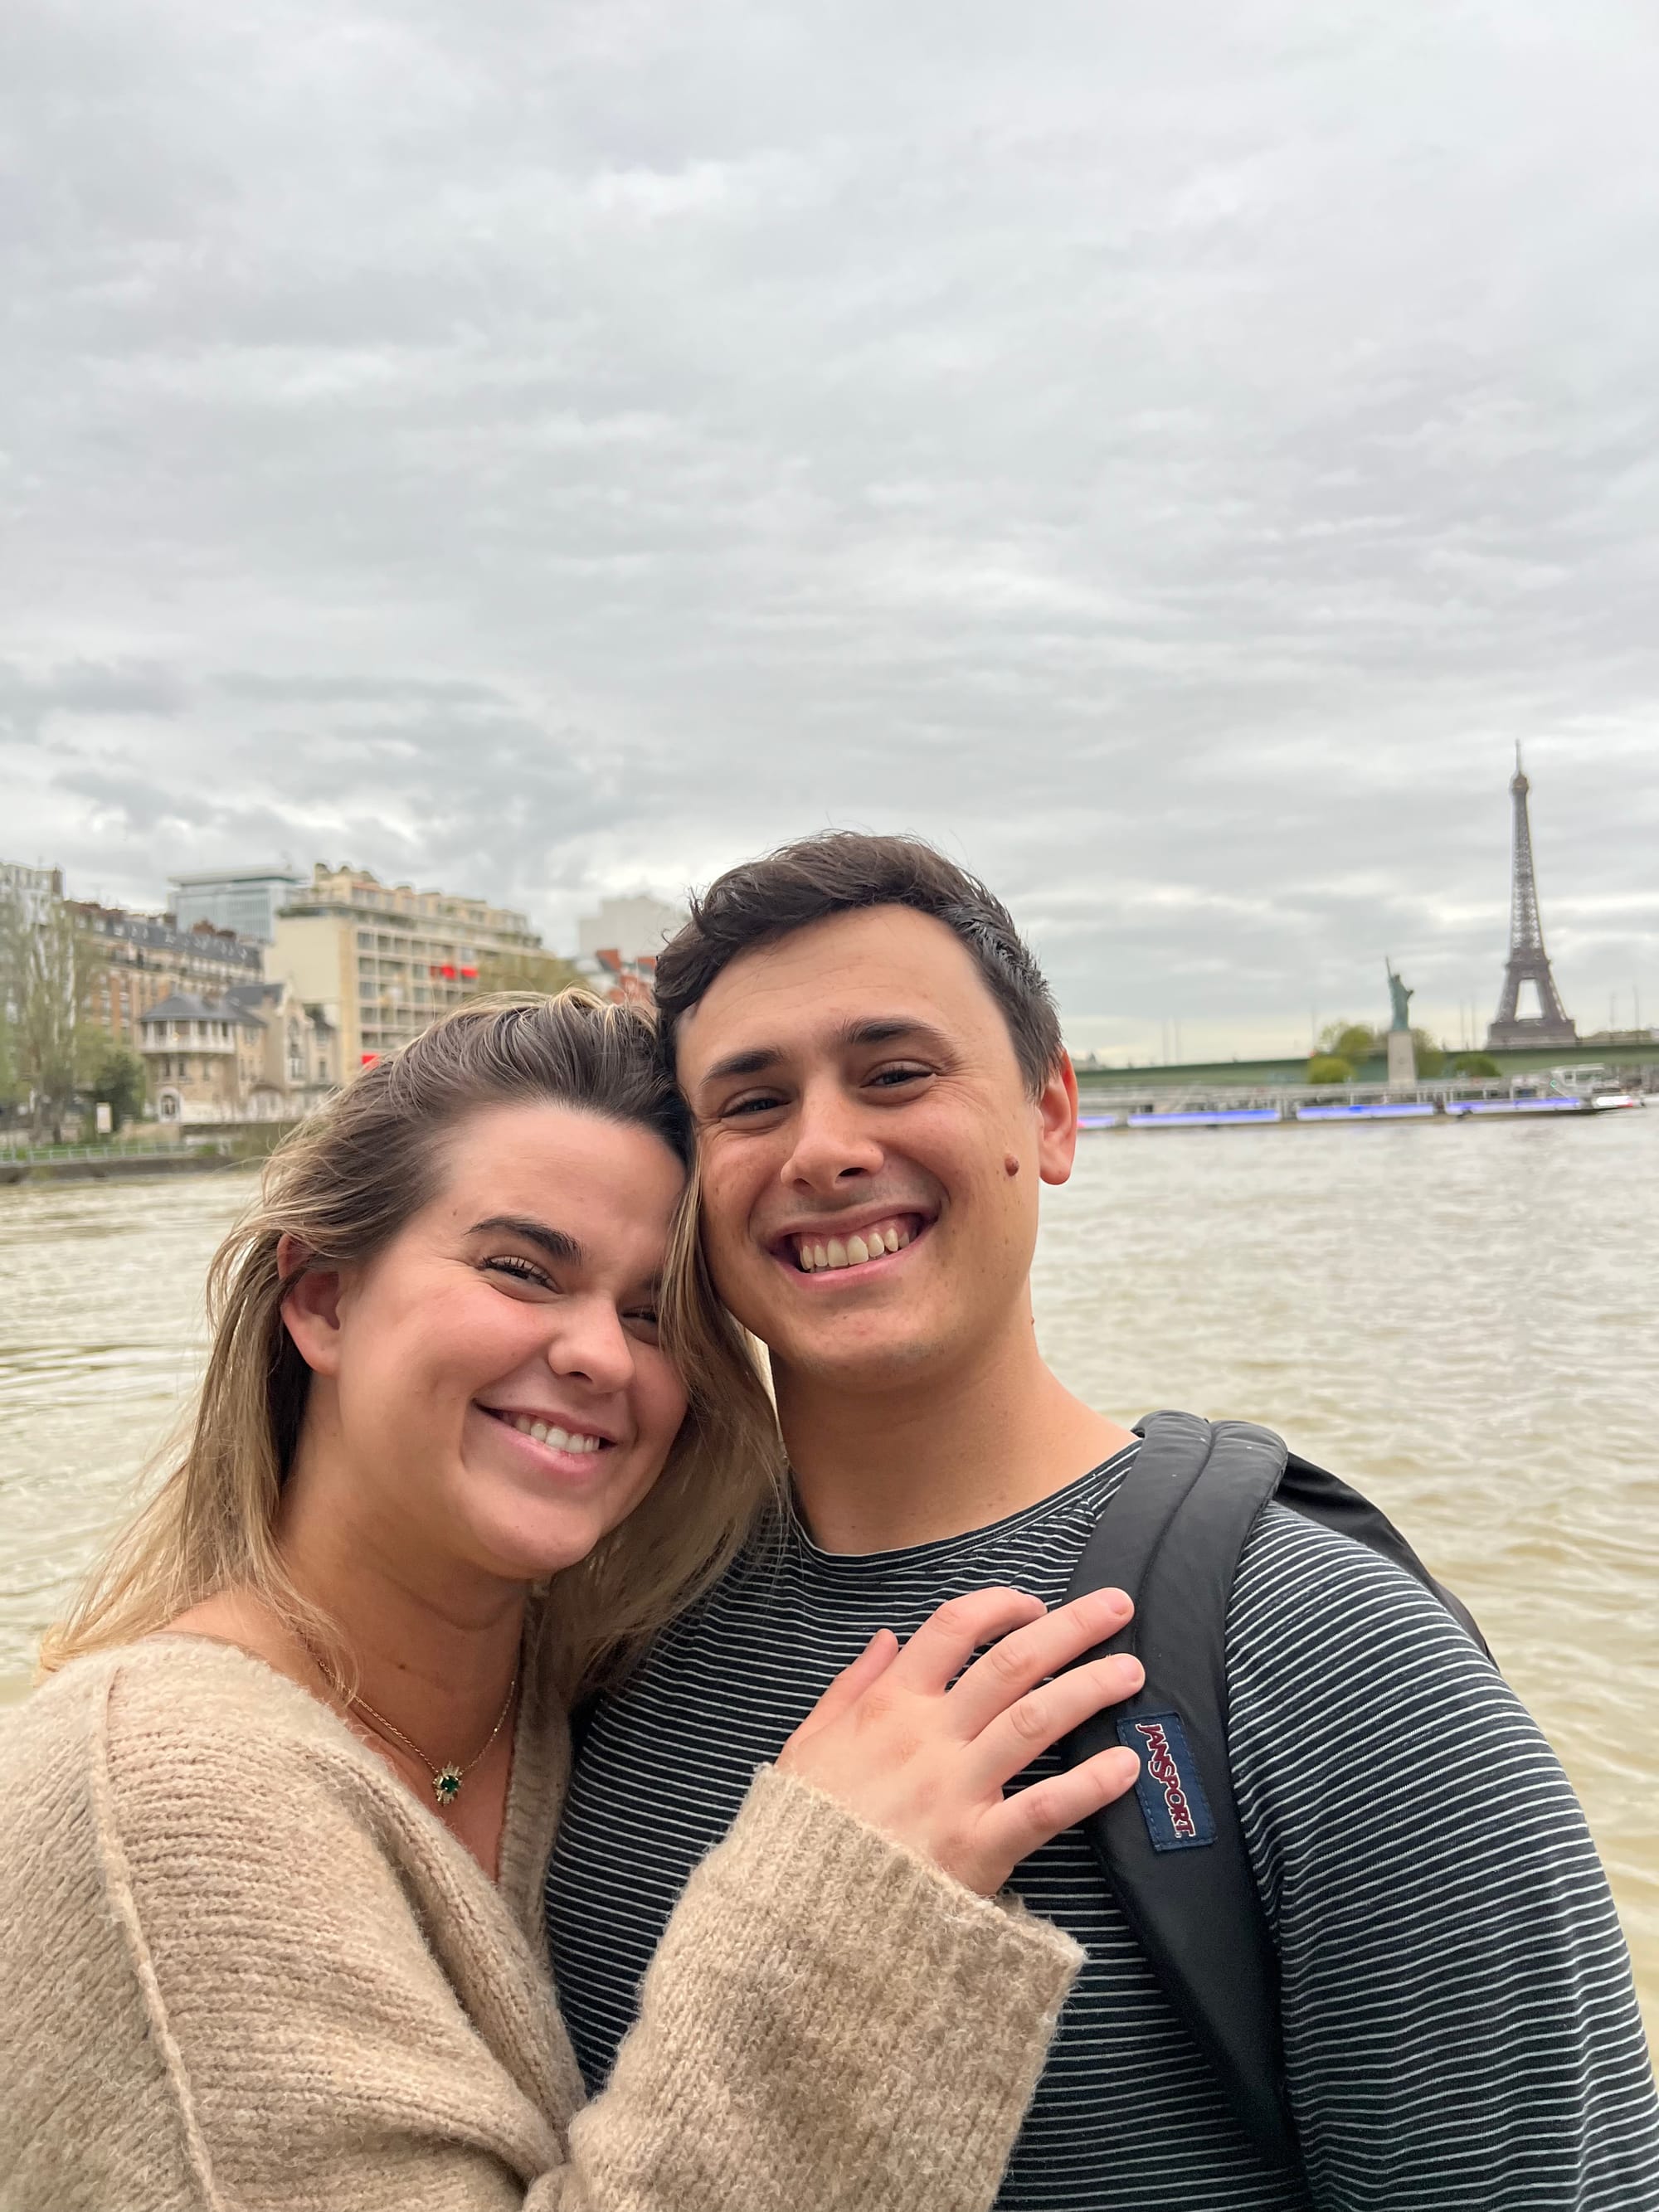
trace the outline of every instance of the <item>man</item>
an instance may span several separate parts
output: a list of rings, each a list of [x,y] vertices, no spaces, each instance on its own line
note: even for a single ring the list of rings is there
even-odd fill
[[[942,1599],[989,1583],[1015,1583],[1056,1602],[1137,1442],[1071,1396],[1038,1354],[1028,1290],[1042,1184],[1063,1182],[1073,1162],[1077,1093],[1047,987],[1003,907],[962,871],[915,840],[836,834],[808,841],[721,877],[659,963],[664,1035],[697,1123],[706,1255],[730,1310],[768,1346],[793,1480],[792,1510],[594,1713],[549,1884],[550,1940],[565,2010],[589,2081],[597,2087],[631,2018],[637,1984],[684,1881],[827,1681],[884,1624],[907,1636]],[[1621,1934],[1583,1819],[1549,1748],[1472,1640],[1428,1592],[1376,1554],[1273,1504],[1256,1521],[1240,1561],[1227,1620],[1229,1759],[1252,1870],[1281,1966],[1285,2073],[1299,2151],[1291,2171],[1255,2149],[1140,1951],[1081,1833],[1068,1832],[1020,1866],[1013,1887],[1083,1942],[1088,1954],[997,2203],[1054,2212],[1254,2212],[1258,2209],[1613,2212],[1659,2205],[1659,2121]]]

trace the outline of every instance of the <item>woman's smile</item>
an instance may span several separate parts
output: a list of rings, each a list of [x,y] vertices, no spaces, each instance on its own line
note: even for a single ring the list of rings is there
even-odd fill
[[[497,1430],[504,1431],[507,1449],[527,1455],[530,1465],[567,1476],[593,1478],[613,1472],[619,1440],[599,1431],[590,1420],[574,1415],[489,1406],[475,1401],[473,1410],[487,1417]]]

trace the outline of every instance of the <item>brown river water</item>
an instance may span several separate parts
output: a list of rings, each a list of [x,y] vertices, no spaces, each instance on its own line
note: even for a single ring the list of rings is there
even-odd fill
[[[1557,1746],[1585,1804],[1629,1933],[1651,2033],[1659,2012],[1659,1109],[1568,1121],[1103,1133],[1085,1135],[1073,1183],[1049,1194],[1037,1273],[1038,1326],[1048,1356],[1082,1395],[1124,1420],[1162,1405],[1264,1421],[1375,1496],[1477,1613],[1503,1668]],[[239,1174],[166,1182],[0,1188],[0,1703],[24,1693],[37,1637],[134,1492],[145,1462],[187,1400],[203,1351],[202,1285],[208,1256],[253,1186]]]

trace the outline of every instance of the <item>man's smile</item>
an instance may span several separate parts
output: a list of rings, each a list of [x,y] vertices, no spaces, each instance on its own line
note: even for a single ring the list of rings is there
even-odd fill
[[[903,1252],[921,1237],[932,1224],[930,1216],[915,1208],[890,1208],[879,1213],[867,1209],[857,1215],[838,1214],[819,1222],[793,1228],[774,1240],[770,1249],[779,1262],[799,1273],[866,1272]]]

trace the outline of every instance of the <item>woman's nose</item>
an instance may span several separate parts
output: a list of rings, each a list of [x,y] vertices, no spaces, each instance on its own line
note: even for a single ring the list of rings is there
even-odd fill
[[[585,1302],[565,1308],[561,1325],[549,1343],[547,1357],[552,1370],[562,1376],[584,1380],[598,1391],[614,1392],[626,1389],[635,1376],[634,1345],[612,1306]]]

